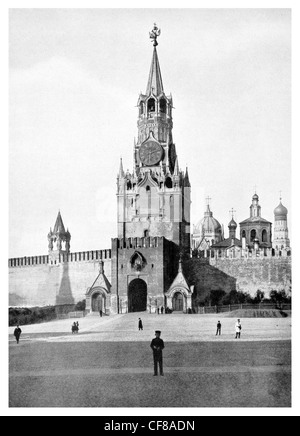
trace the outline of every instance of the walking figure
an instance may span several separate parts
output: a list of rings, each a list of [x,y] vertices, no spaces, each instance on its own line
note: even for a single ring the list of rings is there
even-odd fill
[[[19,343],[19,341],[22,331],[19,326],[18,324],[14,331],[14,335],[16,339],[17,343],[18,345]]]
[[[141,318],[139,318],[138,324],[138,328],[139,330],[143,330],[143,324]]]
[[[162,305],[161,310],[161,314],[165,313],[164,312],[164,307]]]
[[[74,322],[72,326],[72,334],[74,334],[78,333],[79,328],[78,327],[76,322]]]
[[[100,317],[102,317],[102,309],[99,310]]]
[[[162,332],[158,330],[156,331],[155,332],[155,337],[152,341],[150,347],[151,347],[153,351],[154,367],[154,376],[158,376],[158,367],[159,365],[160,374],[161,376],[165,375],[163,373],[163,358],[162,351],[164,348],[164,342],[160,337],[161,333]]]
[[[217,326],[217,330],[216,335],[221,335],[221,325],[220,321],[218,321]]]
[[[236,335],[235,339],[237,339],[241,337],[241,333],[242,325],[241,327],[240,319],[238,319],[235,325]]]

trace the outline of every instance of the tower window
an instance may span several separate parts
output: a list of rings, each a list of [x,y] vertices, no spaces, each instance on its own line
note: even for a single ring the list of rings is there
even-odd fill
[[[140,114],[141,116],[144,112],[144,106],[142,102],[140,104]]]
[[[150,186],[147,186],[146,188],[146,192],[149,193],[150,193],[150,188],[151,190]]]
[[[145,238],[149,237],[149,230],[144,230],[144,236]]]
[[[166,100],[163,98],[161,98],[159,102],[159,104],[160,112],[165,113],[166,113],[166,109],[167,105],[166,104]]]
[[[148,112],[155,112],[155,100],[152,98],[151,97],[148,101],[148,106],[147,104]]]
[[[166,187],[168,188],[172,188],[172,185],[173,187],[172,181],[170,177],[167,177],[165,184]]]

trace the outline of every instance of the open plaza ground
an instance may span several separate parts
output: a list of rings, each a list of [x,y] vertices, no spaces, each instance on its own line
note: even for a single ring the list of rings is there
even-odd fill
[[[55,321],[47,323],[23,326],[21,340],[19,345],[14,341],[12,326],[9,333],[9,407],[133,407],[291,407],[291,318],[241,318],[242,328],[241,339],[235,339],[235,319],[228,314],[216,315],[202,315],[132,313],[101,318],[93,316],[79,319],[79,334],[71,335],[72,319]],[[164,376],[153,377],[153,361],[150,343],[157,329],[161,330],[165,345],[164,354]],[[216,324],[219,319],[222,324],[222,336],[216,336]],[[142,318],[144,328],[142,332],[138,330],[138,317]]]

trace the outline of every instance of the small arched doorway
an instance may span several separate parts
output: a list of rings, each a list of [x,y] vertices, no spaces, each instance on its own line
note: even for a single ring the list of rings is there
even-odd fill
[[[173,311],[178,311],[183,312],[183,296],[181,292],[176,292],[173,297],[172,303]]]
[[[100,292],[95,292],[92,296],[92,300],[91,304],[92,308],[92,312],[98,312],[102,311],[104,314],[106,310],[106,298],[104,294]]]
[[[131,282],[130,283],[128,287],[128,311],[131,312],[135,312],[146,311],[147,307],[147,285],[145,281],[141,279],[137,278],[139,279],[135,279]]]

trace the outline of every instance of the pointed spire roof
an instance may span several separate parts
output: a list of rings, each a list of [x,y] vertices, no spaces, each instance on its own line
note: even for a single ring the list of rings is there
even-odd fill
[[[54,226],[53,233],[66,233],[65,230],[65,229],[60,212],[59,210],[58,215]]]
[[[186,187],[190,187],[191,186],[190,184],[188,171],[188,167],[186,167],[186,170],[184,179],[184,183]]]
[[[174,176],[179,176],[179,170],[178,157],[176,157],[176,159],[174,169]]]
[[[157,96],[164,92],[163,87],[162,79],[157,52],[156,48],[154,45],[153,55],[150,70],[147,87],[146,94],[148,97],[152,93],[156,96]]]
[[[122,159],[121,157],[120,160],[119,174],[118,174],[120,178],[124,177],[124,173]]]

